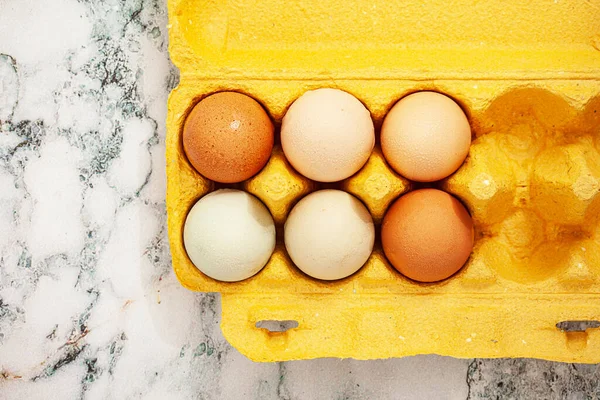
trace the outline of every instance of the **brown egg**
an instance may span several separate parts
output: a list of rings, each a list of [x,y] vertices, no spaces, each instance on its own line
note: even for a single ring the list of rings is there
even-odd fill
[[[274,127],[268,115],[259,103],[250,97],[236,92],[222,92],[208,96],[195,105],[185,122],[183,130],[183,147],[189,161],[198,172],[207,178],[216,182],[229,183],[240,182],[250,178],[261,170],[269,159],[272,150],[274,139]]]
[[[392,265],[402,274],[413,280],[423,282],[435,282],[448,278],[460,270],[469,257],[473,247],[474,237],[473,222],[465,207],[452,195],[436,189],[421,189],[409,193],[396,200],[387,212],[382,223],[382,243],[385,254]]]

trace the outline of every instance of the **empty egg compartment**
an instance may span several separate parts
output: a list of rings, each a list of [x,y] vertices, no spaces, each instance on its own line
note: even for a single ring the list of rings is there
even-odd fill
[[[468,207],[475,221],[478,240],[469,265],[487,266],[491,279],[499,279],[512,289],[522,291],[524,286],[535,292],[560,293],[573,291],[597,293],[600,288],[600,254],[598,244],[598,223],[600,216],[600,156],[598,142],[600,131],[597,115],[600,109],[600,99],[597,95],[581,106],[570,105],[564,97],[543,89],[532,87],[514,89],[494,99],[479,118],[476,131],[477,137],[472,144],[469,158],[460,170],[442,183],[442,188],[462,199]]]
[[[167,128],[167,204],[173,267],[181,283],[190,290],[222,292],[223,333],[236,348],[255,361],[272,361],[332,356],[368,359],[431,353],[461,357],[530,357],[579,362],[600,362],[600,331],[593,321],[600,321],[600,154],[600,9],[588,2],[564,1],[553,3],[537,0],[517,5],[497,0],[477,4],[462,0],[450,7],[443,1],[402,3],[323,0],[316,2],[169,0],[171,57],[182,73],[180,84],[170,95]],[[325,282],[308,277],[291,264],[281,240],[282,225],[289,210],[302,196],[329,185],[314,183],[291,169],[277,143],[268,164],[258,175],[234,187],[253,193],[270,209],[278,228],[278,245],[266,268],[250,279],[234,283],[219,282],[206,277],[191,264],[183,248],[182,231],[187,212],[200,197],[219,186],[196,174],[184,155],[179,136],[187,114],[196,102],[210,93],[232,90],[248,94],[263,105],[276,125],[276,138],[286,109],[306,91],[324,87],[337,88],[355,95],[371,112],[378,138],[383,118],[397,100],[415,91],[433,90],[454,98],[466,112],[473,131],[473,141],[468,158],[455,174],[433,185],[458,197],[470,211],[475,225],[475,246],[468,263],[454,276],[439,283],[421,284],[406,279],[387,263],[377,238],[375,249],[365,266],[355,274],[339,281]],[[393,200],[418,186],[398,175],[386,164],[378,144],[366,165],[354,176],[332,186],[357,196],[368,208],[379,232],[382,217]],[[269,321],[296,321],[288,331],[273,332],[262,327]],[[584,321],[580,330],[565,331],[567,321]]]

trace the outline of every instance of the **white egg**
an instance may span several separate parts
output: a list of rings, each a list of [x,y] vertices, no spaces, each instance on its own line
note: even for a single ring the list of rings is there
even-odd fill
[[[183,238],[187,254],[194,265],[202,272],[213,279],[230,282],[244,280],[256,274],[266,265],[275,247],[276,233],[272,217],[267,208],[255,197],[245,192],[231,189],[222,189],[211,193],[203,197],[192,207],[185,222]]]
[[[328,280],[342,279],[358,271],[368,259],[373,249],[375,232],[371,215],[364,205],[353,196],[345,192],[337,190],[321,190],[308,195],[299,202],[291,211],[285,225],[285,244],[289,255],[297,267],[307,274],[317,279]]]

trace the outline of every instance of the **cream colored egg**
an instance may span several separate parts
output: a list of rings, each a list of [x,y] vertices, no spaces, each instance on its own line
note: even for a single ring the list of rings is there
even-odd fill
[[[303,175],[315,181],[326,182],[340,181],[356,173],[367,161],[373,149],[375,140],[373,123],[369,112],[361,102],[349,93],[336,89],[323,88],[307,92],[293,103],[283,118],[281,130],[281,144],[286,157],[294,168]]]
[[[381,142],[382,150],[386,159],[393,169],[408,179],[424,182],[436,181],[447,177],[459,168],[468,154],[471,142],[471,129],[466,116],[458,104],[448,97],[436,92],[425,91],[415,93],[405,97],[396,103],[384,119],[381,132]]]
[[[231,189],[222,189],[211,193],[203,197],[192,207],[185,222],[183,239],[186,251],[193,264],[202,272],[213,279],[230,282],[244,280],[258,273],[267,263],[274,249],[276,237],[274,222],[267,208],[255,197],[245,192]]]
[[[372,218],[365,206],[353,196],[345,192],[337,190],[321,190],[304,197],[291,211],[285,225],[285,243],[288,253],[295,265],[305,273],[317,279],[328,280],[342,279],[358,271],[368,259],[373,249],[375,232]]]

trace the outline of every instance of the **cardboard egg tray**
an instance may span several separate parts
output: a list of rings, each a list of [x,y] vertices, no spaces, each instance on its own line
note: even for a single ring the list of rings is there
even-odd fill
[[[231,344],[255,361],[272,361],[323,357],[382,358],[431,353],[461,357],[530,357],[573,362],[600,362],[600,294],[600,4],[575,0],[514,2],[457,0],[450,5],[444,0],[391,2],[383,0],[256,1],[248,0],[169,0],[171,58],[181,72],[181,81],[169,98],[167,149],[167,211],[173,267],[182,285],[191,290],[222,293],[222,331]],[[278,232],[278,246],[266,267],[254,277],[238,283],[221,283],[202,274],[190,262],[183,247],[182,232],[187,212],[202,195],[223,186],[204,179],[188,163],[181,144],[182,126],[189,111],[200,99],[214,92],[231,90],[248,94],[263,105],[276,125],[276,144],[281,120],[290,104],[306,91],[323,87],[340,88],[358,97],[370,111],[378,134],[385,114],[399,98],[418,90],[434,90],[451,96],[464,108],[473,129],[473,142],[466,162],[454,175],[433,185],[460,197],[469,210],[475,222],[475,248],[466,266],[453,278],[434,284],[416,284],[395,271],[385,260],[378,238],[373,254],[360,272],[340,281],[322,282],[302,274],[287,257],[281,234],[287,213],[302,196],[322,188],[338,188],[359,197],[371,211],[378,232],[385,210],[400,195],[418,186],[395,173],[385,162],[378,144],[365,167],[353,177],[334,185],[312,182],[291,169],[278,144],[265,168],[256,177],[235,186],[260,198],[272,213]],[[269,321],[297,321],[297,327],[276,333],[256,326]],[[565,330],[566,321],[580,321],[578,330]]]

